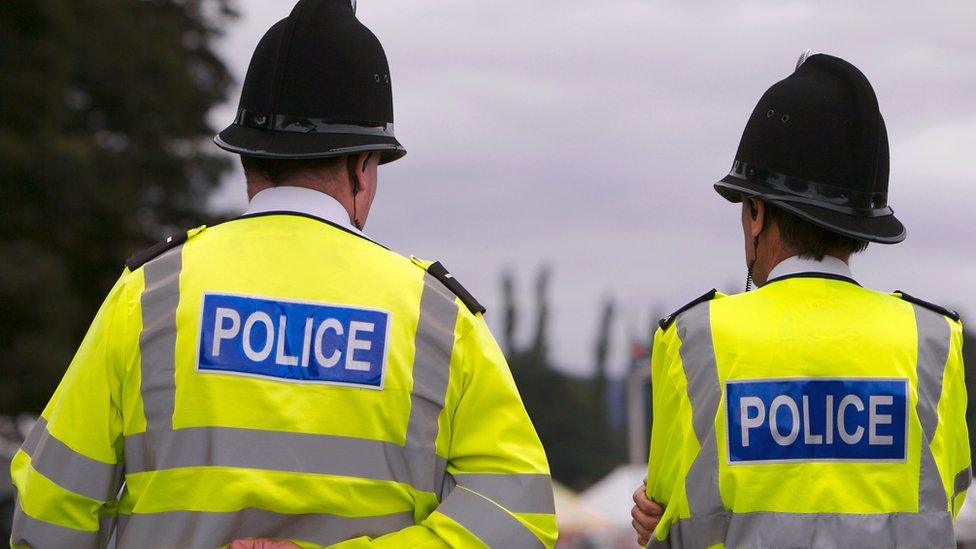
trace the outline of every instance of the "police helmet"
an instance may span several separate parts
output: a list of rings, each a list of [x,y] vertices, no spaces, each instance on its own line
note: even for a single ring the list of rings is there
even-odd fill
[[[885,244],[899,243],[907,237],[905,228],[888,205],[889,152],[886,128],[873,88],[862,72],[845,60],[825,54],[814,54],[808,51],[801,57],[793,74],[770,87],[760,99],[747,123],[730,173],[714,185],[715,189],[728,200],[738,203],[743,195],[760,199],[819,226],[856,239]]]
[[[271,27],[258,44],[247,71],[237,114],[233,123],[215,137],[215,143],[225,150],[247,156],[278,159],[313,159],[376,151],[380,153],[380,163],[386,163],[400,158],[407,153],[394,135],[392,90],[389,66],[382,46],[373,33],[355,17],[355,0],[300,0],[287,17]]]

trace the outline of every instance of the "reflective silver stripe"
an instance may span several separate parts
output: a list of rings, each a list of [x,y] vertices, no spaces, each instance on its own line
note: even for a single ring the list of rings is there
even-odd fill
[[[668,537],[664,541],[659,541],[652,535],[648,547],[660,548],[669,547],[700,547],[704,548],[724,541],[726,537],[729,523],[732,513],[728,511],[722,511],[708,516],[684,519],[672,524]],[[726,547],[736,547],[727,543]]]
[[[44,435],[47,423],[46,419],[42,416],[39,416],[21,447],[22,450],[29,455],[33,455],[34,450],[37,446]]]
[[[397,444],[360,438],[223,427],[195,427],[163,432],[149,432],[130,435],[125,438],[126,470],[128,474],[181,467],[216,466],[343,476],[405,483],[424,491],[430,491],[430,474],[420,478],[415,478],[413,462],[419,460],[428,464],[430,452],[419,455]],[[447,464],[442,460],[436,465],[443,469]]]
[[[467,488],[489,499],[513,513],[528,513],[551,514],[555,513],[553,490],[550,476],[543,474],[454,474],[453,478],[457,485]]]
[[[719,490],[717,445],[714,425],[718,410],[721,394],[710,322],[710,303],[706,302],[684,312],[676,321],[680,346],[679,351],[682,361],[692,408],[693,428],[701,449],[690,467],[685,482],[691,517],[702,517],[699,528],[694,532],[696,544],[705,546],[721,542],[726,532],[727,518]]]
[[[118,544],[119,549],[150,547],[212,548],[227,544],[236,539],[250,537],[286,538],[325,545],[331,545],[345,540],[362,536],[375,537],[414,525],[413,511],[386,515],[362,517],[346,517],[328,514],[284,514],[258,509],[244,509],[233,512],[207,512],[175,511],[145,514],[121,515]]]
[[[406,449],[415,457],[409,461],[412,467],[411,477],[423,483],[423,479],[429,479],[426,490],[440,493],[445,474],[442,460],[437,459],[435,444],[438,432],[438,417],[445,403],[458,309],[454,295],[430,274],[425,274],[417,330],[415,336],[415,354],[413,366],[413,386],[411,394],[411,404],[405,442]]]
[[[144,265],[145,287],[141,297],[142,317],[142,331],[140,337],[141,371],[141,392],[148,431],[171,430],[175,403],[175,376],[176,310],[180,299],[179,278],[182,266],[182,245],[170,250]]]
[[[856,547],[860,549],[906,547],[955,547],[951,518],[948,513],[837,514],[755,512],[755,513],[732,514],[725,543],[727,547]],[[683,530],[699,527],[694,520],[681,522],[673,526]]]
[[[42,416],[35,424],[28,439],[22,448],[27,455],[31,457],[31,467],[42,475],[68,491],[102,502],[114,500],[121,482],[121,464],[112,464],[95,460],[76,452],[52,435],[47,429],[47,422]]]
[[[456,481],[452,475],[448,473],[445,477],[440,489],[439,496],[439,501],[444,501],[457,485]]]
[[[490,547],[511,549],[540,548],[545,546],[528,528],[507,512],[487,499],[469,490],[458,486],[435,511],[452,519]]]
[[[14,545],[25,545],[30,547],[47,548],[95,548],[104,546],[107,541],[111,527],[111,518],[101,521],[99,531],[85,531],[69,528],[33,518],[24,512],[18,499],[15,503],[10,542]]]
[[[942,391],[944,370],[948,359],[949,343],[951,335],[948,323],[943,316],[913,304],[917,326],[918,342],[918,352],[916,369],[918,398],[916,410],[922,427],[922,434],[919,487],[919,511],[925,512],[946,511],[948,507],[948,498],[935,460],[930,445],[938,425],[938,406]]]
[[[968,465],[965,469],[956,474],[953,485],[954,489],[953,498],[968,489],[972,483],[972,469]]]

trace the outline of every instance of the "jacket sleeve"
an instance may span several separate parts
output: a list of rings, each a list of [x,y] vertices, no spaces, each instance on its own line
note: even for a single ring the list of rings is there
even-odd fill
[[[961,323],[947,319],[950,324],[950,338],[949,351],[943,377],[943,385],[938,407],[939,423],[931,444],[934,455],[940,466],[940,470],[949,500],[949,505],[954,517],[958,514],[966,498],[966,494],[972,479],[970,455],[969,435],[966,420],[967,394],[964,377],[963,344],[963,332]]]
[[[505,359],[481,315],[472,316],[467,332],[458,339],[452,360],[451,380],[445,412],[452,411],[447,420],[450,432],[447,453],[448,484],[439,506],[416,526],[367,541],[361,538],[341,544],[337,547],[446,547],[553,548],[557,534],[552,488],[548,465],[542,445],[526,412]]]
[[[671,524],[690,515],[685,494],[684,480],[694,454],[698,450],[697,445],[689,442],[688,432],[691,424],[691,410],[686,388],[686,382],[679,352],[680,344],[676,328],[673,324],[666,330],[659,329],[655,332],[651,361],[652,409],[652,422],[646,490],[646,495],[666,508],[655,532],[657,539],[663,541],[668,537]]]
[[[115,320],[123,306],[123,279],[119,280],[103,304],[56,391],[22,447],[12,459],[11,474],[17,493],[11,539],[12,547],[96,547],[105,545],[114,525],[114,506],[122,476],[122,423],[120,411],[121,387],[120,366],[123,362],[120,342],[125,334]]]

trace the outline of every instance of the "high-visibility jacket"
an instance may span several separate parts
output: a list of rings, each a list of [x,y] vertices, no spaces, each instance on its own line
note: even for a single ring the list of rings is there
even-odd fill
[[[439,264],[403,258],[362,237],[307,215],[274,213],[251,216],[195,231],[163,244],[131,262],[106,299],[58,389],[11,467],[18,494],[12,544],[42,547],[91,547],[103,545],[114,528],[118,547],[216,547],[244,537],[289,538],[305,546],[372,547],[553,547],[557,535],[548,462],[503,356],[474,301]]]
[[[962,349],[962,328],[955,314],[902,294],[884,294],[863,288],[852,281],[805,275],[781,278],[749,293],[724,296],[713,291],[663,321],[655,336],[652,357],[653,420],[646,494],[667,507],[649,546],[700,547],[954,547],[953,524],[971,480]]]

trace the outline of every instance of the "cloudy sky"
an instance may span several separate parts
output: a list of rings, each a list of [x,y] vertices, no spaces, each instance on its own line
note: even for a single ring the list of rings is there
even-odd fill
[[[501,270],[513,270],[527,308],[535,274],[543,263],[554,267],[552,350],[561,367],[576,373],[589,372],[597,313],[603,296],[613,296],[619,304],[615,360],[621,370],[626,337],[648,325],[653,309],[667,312],[712,288],[739,292],[745,274],[738,209],[716,195],[710,185],[728,171],[745,121],[765,88],[791,73],[798,55],[807,47],[837,55],[857,65],[871,79],[887,122],[891,144],[891,204],[910,232],[907,242],[893,247],[873,246],[853,264],[863,285],[883,290],[899,289],[976,315],[976,187],[972,164],[976,154],[976,2],[868,2],[551,0],[471,2],[452,0],[359,0],[358,16],[383,41],[393,76],[397,135],[410,154],[380,171],[380,191],[366,230],[371,236],[402,253],[440,260],[489,308],[489,320],[498,334]],[[254,47],[266,28],[289,13],[292,2],[239,0],[242,13],[219,47],[240,82]],[[213,199],[217,208],[242,211],[245,202],[243,177],[235,172]],[[231,121],[237,100],[213,113],[217,126]]]

